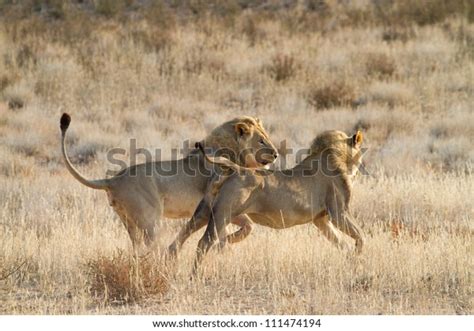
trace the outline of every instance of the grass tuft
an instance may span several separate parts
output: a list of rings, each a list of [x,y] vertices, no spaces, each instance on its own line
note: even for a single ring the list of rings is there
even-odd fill
[[[334,107],[343,106],[348,106],[352,104],[355,100],[356,96],[354,87],[350,84],[342,80],[334,80],[336,81],[329,82],[321,86],[310,87],[307,95],[307,100],[310,105],[318,109],[326,109]]]
[[[122,250],[118,250],[111,256],[100,255],[87,261],[85,265],[89,278],[90,290],[93,295],[109,303],[122,303],[137,302],[151,296],[162,295],[166,293],[169,287],[168,280],[159,267],[154,259],[150,257],[146,258],[136,258]]]
[[[267,69],[269,74],[275,81],[280,82],[284,82],[294,77],[298,69],[298,65],[295,59],[292,55],[282,54],[276,54],[272,59],[270,64]]]

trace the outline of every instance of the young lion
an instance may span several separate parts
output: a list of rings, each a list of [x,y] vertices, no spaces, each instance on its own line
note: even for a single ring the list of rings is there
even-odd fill
[[[65,138],[71,119],[69,115],[64,113],[60,121],[62,151],[66,166],[70,173],[81,183],[91,188],[105,190],[108,196],[110,204],[120,217],[129,234],[135,251],[147,249],[156,241],[156,226],[162,217],[175,218],[190,217],[209,186],[216,177],[216,173],[204,166],[204,158],[197,149],[192,151],[184,159],[144,163],[131,166],[109,179],[87,180],[74,167],[67,156]],[[261,167],[273,162],[277,156],[277,151],[258,118],[243,116],[224,123],[213,130],[202,142],[216,154],[225,153],[231,157],[233,162],[250,167]],[[249,233],[250,223],[245,215],[241,215],[232,222],[242,227],[237,234],[242,239]],[[204,222],[198,226],[205,226]]]
[[[309,156],[292,169],[272,172],[241,167],[221,157],[206,157],[209,162],[232,168],[235,172],[224,180],[216,182],[221,186],[209,191],[205,198],[212,209],[206,231],[199,242],[194,267],[195,274],[203,257],[217,240],[226,241],[225,228],[234,217],[246,213],[255,223],[277,229],[281,229],[312,222],[317,226],[328,239],[340,247],[345,246],[334,227],[355,239],[356,251],[361,252],[364,240],[361,229],[354,223],[348,209],[351,194],[353,177],[357,173],[362,157],[361,149],[362,135],[359,131],[351,137],[340,131],[325,131],[316,137],[311,146]]]

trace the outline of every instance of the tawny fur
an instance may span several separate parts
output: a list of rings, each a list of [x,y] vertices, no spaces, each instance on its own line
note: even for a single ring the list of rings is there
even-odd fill
[[[349,212],[349,206],[354,176],[357,172],[362,160],[361,146],[362,142],[362,135],[359,131],[351,137],[340,131],[325,131],[317,136],[311,145],[309,156],[292,169],[272,172],[246,168],[219,157],[207,157],[207,161],[230,167],[237,171],[211,189],[205,196],[206,201],[201,204],[208,204],[211,208],[210,219],[205,233],[199,243],[194,268],[195,273],[204,255],[216,241],[226,241],[225,228],[234,217],[245,213],[255,223],[269,227],[281,229],[311,222],[317,226],[325,237],[339,247],[344,248],[348,246],[340,235],[340,231],[348,235],[355,240],[357,252],[362,252],[363,240],[363,232],[354,222]],[[197,217],[195,212],[191,222]]]

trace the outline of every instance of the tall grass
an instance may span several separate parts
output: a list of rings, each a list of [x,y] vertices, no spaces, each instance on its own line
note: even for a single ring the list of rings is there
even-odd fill
[[[6,314],[162,313],[167,314],[232,313],[356,314],[473,314],[472,287],[473,144],[473,10],[468,1],[351,1],[347,7],[330,0],[301,2],[275,1],[150,2],[120,1],[48,1],[0,2],[0,312]],[[139,147],[162,149],[162,157],[171,158],[171,149],[181,147],[184,140],[198,140],[219,123],[242,114],[259,116],[278,146],[282,140],[292,149],[306,148],[317,133],[327,129],[364,132],[365,164],[370,175],[357,178],[351,208],[367,237],[367,250],[359,257],[334,249],[311,225],[280,231],[257,227],[248,240],[207,256],[202,279],[189,282],[189,273],[199,234],[192,236],[174,266],[165,266],[154,260],[137,263],[128,253],[131,247],[126,230],[108,205],[106,195],[83,187],[66,172],[59,149],[58,117],[65,110],[73,116],[68,142],[72,160],[89,177],[102,177],[109,166],[105,153],[112,147],[130,148],[130,138],[135,138]],[[164,248],[171,240],[185,220],[165,220],[159,236]],[[288,154],[285,166],[295,164],[294,154]]]

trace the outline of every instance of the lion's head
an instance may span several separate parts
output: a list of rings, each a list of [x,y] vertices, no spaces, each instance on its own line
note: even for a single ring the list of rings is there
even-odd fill
[[[236,163],[242,166],[254,168],[261,167],[274,162],[278,155],[277,149],[273,144],[270,139],[260,120],[256,118],[246,116],[242,116],[234,119],[223,124],[214,129],[201,143],[208,149],[212,149],[214,156],[224,156]]]
[[[311,155],[322,155],[328,162],[327,164],[328,168],[334,171],[349,175],[356,175],[362,161],[362,154],[361,147],[363,139],[363,134],[359,131],[349,137],[345,132],[334,130],[330,130],[319,134],[313,141],[311,145],[310,152]]]

